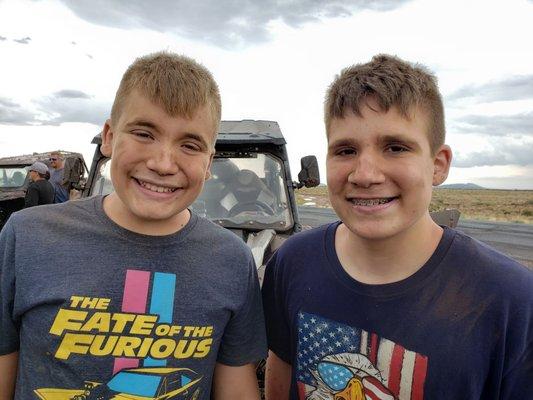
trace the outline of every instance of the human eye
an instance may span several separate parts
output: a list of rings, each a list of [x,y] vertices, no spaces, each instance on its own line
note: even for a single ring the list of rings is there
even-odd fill
[[[335,155],[340,156],[348,156],[356,154],[356,150],[353,148],[339,148],[339,149],[335,151]]]
[[[134,136],[142,140],[151,140],[153,139],[153,135],[149,132],[142,130],[132,130],[131,133]]]
[[[186,151],[193,152],[198,152],[202,150],[202,147],[198,144],[194,142],[184,142],[182,145],[182,146]]]
[[[390,153],[400,153],[407,152],[410,150],[409,147],[403,144],[397,143],[393,143],[386,146],[386,151]]]

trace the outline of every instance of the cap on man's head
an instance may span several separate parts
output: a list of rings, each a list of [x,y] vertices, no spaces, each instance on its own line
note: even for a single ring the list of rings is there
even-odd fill
[[[34,171],[39,173],[40,174],[44,175],[48,172],[48,168],[44,163],[37,161],[38,162],[34,162],[28,169],[30,171]]]

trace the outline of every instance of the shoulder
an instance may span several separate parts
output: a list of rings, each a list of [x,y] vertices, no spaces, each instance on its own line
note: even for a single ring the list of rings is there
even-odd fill
[[[49,230],[51,224],[61,224],[69,221],[80,224],[83,214],[93,219],[95,211],[95,202],[98,199],[93,197],[78,200],[74,200],[58,204],[49,204],[23,209],[14,213],[10,216],[10,220],[15,230],[22,228],[26,230],[30,228],[34,229],[45,225]]]
[[[471,279],[476,282],[476,286],[491,290],[492,294],[500,293],[505,298],[511,299],[518,296],[520,298],[529,302],[533,302],[533,272],[523,265],[505,255],[493,248],[463,233],[455,231],[455,235],[446,259],[456,267],[469,274]]]
[[[324,250],[326,245],[327,245],[329,234],[333,234],[338,225],[338,222],[327,224],[308,230],[300,232],[292,236],[284,242],[277,252],[279,257],[285,257],[293,255],[297,255],[299,257],[306,254],[311,254],[314,252]]]
[[[196,216],[197,220],[195,228],[192,233],[191,239],[200,243],[204,246],[209,248],[209,253],[213,257],[224,257],[227,259],[232,259],[236,258],[250,260],[252,259],[251,251],[242,237],[228,229],[222,227],[203,217]]]
[[[335,231],[339,223],[335,222],[295,234],[285,241],[269,260],[266,269],[268,273],[279,277],[286,276],[288,280],[291,277],[303,275],[315,275],[318,273],[317,266],[322,264],[326,265],[328,261],[328,252],[332,246]]]

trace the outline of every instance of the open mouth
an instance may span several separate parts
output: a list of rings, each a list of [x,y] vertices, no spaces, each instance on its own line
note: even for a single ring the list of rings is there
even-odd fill
[[[134,178],[135,181],[142,187],[150,191],[157,193],[172,193],[179,189],[179,188],[175,187],[171,187],[161,186],[150,183]]]
[[[387,204],[396,199],[400,197],[398,196],[393,196],[395,197],[373,198],[365,198],[367,199],[359,198],[354,198],[348,199],[351,203],[357,206],[375,206]]]

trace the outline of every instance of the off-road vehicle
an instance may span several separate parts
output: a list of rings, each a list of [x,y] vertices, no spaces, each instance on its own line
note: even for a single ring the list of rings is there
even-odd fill
[[[216,145],[216,152],[211,168],[212,177],[205,184],[201,195],[190,207],[197,213],[232,231],[244,240],[251,248],[262,280],[264,269],[263,260],[289,236],[301,230],[294,192],[295,188],[317,186],[320,182],[316,157],[308,156],[301,159],[302,169],[298,175],[299,181],[295,183],[291,177],[285,140],[277,123],[272,121],[221,121]],[[97,135],[92,141],[97,146],[85,189],[83,193],[83,197],[110,193],[113,189],[110,177],[110,161],[100,152],[101,136]]]
[[[37,161],[43,162],[50,167],[49,156],[50,158],[50,151],[45,153],[35,153],[27,155],[0,158],[0,229],[2,228],[10,214],[23,208],[26,191],[30,181],[27,168],[32,164]],[[63,183],[69,189],[79,189],[83,183],[83,179],[88,171],[82,155],[78,153],[64,151],[60,151],[64,159],[64,168],[65,174]]]

